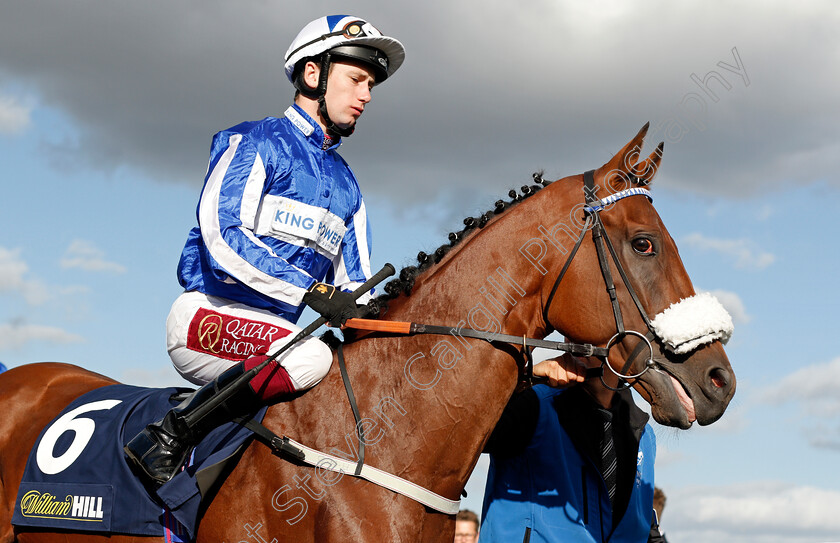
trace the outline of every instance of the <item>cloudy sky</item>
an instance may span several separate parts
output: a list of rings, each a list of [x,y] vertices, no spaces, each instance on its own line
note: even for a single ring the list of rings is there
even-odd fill
[[[308,21],[326,13],[358,14],[405,43],[408,59],[395,77],[377,89],[355,135],[341,146],[364,189],[375,233],[374,263],[409,264],[417,251],[436,247],[464,216],[480,212],[541,169],[551,180],[599,166],[650,120],[649,149],[665,140],[663,164],[654,185],[655,204],[677,242],[696,288],[715,292],[736,318],[736,334],[727,349],[738,378],[738,392],[725,417],[713,426],[681,432],[659,426],[658,483],[669,497],[662,524],[672,542],[840,542],[840,349],[836,343],[838,199],[840,155],[840,5],[827,0],[798,2],[752,1],[712,2],[536,0],[527,3],[497,1],[351,2],[259,0],[232,2],[15,1],[0,0],[0,361],[11,367],[43,359],[72,362],[134,384],[180,385],[164,349],[163,322],[178,289],[174,269],[193,216],[213,133],[238,122],[283,113],[293,93],[282,72],[282,57],[293,35]],[[479,508],[482,484],[478,473],[470,483],[467,505]]]

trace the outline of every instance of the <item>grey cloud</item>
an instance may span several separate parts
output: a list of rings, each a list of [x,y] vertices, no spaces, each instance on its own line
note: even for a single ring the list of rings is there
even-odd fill
[[[647,121],[652,121],[652,142],[667,141],[660,183],[674,188],[737,197],[786,183],[809,183],[820,179],[836,185],[837,96],[838,8],[827,1],[803,6],[777,3],[759,11],[751,3],[680,5],[664,2],[588,7],[578,2],[535,1],[524,7],[498,1],[475,5],[437,1],[385,6],[364,0],[351,9],[404,42],[409,54],[400,74],[375,91],[375,99],[343,151],[368,190],[394,200],[407,191],[415,202],[454,201],[453,186],[486,198],[528,181],[529,173],[541,169],[556,178],[601,165]],[[83,137],[70,154],[87,167],[109,169],[128,165],[165,182],[201,183],[212,133],[240,121],[281,114],[293,94],[282,74],[282,55],[295,32],[308,21],[331,10],[326,3],[252,2],[113,3],[89,0],[82,2],[7,3],[0,27],[0,71],[36,90],[43,104],[61,109],[78,127]]]

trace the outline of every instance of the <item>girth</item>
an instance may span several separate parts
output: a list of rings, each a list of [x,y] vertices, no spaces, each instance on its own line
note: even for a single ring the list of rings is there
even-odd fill
[[[337,355],[341,375],[356,424],[358,440],[358,461],[355,462],[313,449],[284,436],[279,436],[260,423],[252,419],[238,419],[239,423],[251,430],[267,445],[277,452],[289,456],[293,459],[318,468],[358,477],[410,498],[430,508],[452,516],[460,510],[460,500],[450,500],[412,482],[369,465],[364,464],[365,439],[363,427],[360,423],[361,417],[346,368],[343,352],[343,344],[338,344]]]

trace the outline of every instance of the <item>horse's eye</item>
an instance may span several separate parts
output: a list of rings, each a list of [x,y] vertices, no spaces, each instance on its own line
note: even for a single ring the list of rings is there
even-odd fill
[[[641,237],[633,240],[632,242],[632,246],[635,251],[640,254],[646,255],[650,255],[655,254],[654,247],[652,241],[647,238]]]

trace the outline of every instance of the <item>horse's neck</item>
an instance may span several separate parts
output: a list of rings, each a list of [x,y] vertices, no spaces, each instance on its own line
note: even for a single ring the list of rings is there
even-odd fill
[[[523,243],[540,234],[538,221],[548,205],[545,190],[504,214],[454,247],[440,262],[417,277],[411,296],[394,299],[383,319],[447,326],[455,329],[453,334],[385,337],[358,340],[345,346],[344,352],[367,440],[365,462],[403,477],[453,499],[465,483],[487,439],[516,385],[518,355],[516,347],[461,337],[456,329],[468,328],[532,337],[545,334],[540,317],[544,286],[540,270],[519,251]],[[325,381],[291,405],[274,410],[276,422],[286,417],[296,425],[292,433],[314,447],[336,448],[349,452],[358,439],[338,372],[333,371]]]
[[[492,245],[496,251],[507,251],[508,257],[487,258],[486,246],[477,237],[446,257],[439,265],[418,277],[411,295],[392,300],[386,319],[452,327],[452,334],[365,340],[349,345],[346,354],[365,366],[364,375],[357,379],[359,394],[371,395],[377,408],[390,408],[390,415],[379,421],[394,424],[374,447],[377,465],[453,498],[465,483],[489,435],[499,418],[516,384],[518,353],[516,346],[492,344],[486,341],[465,338],[458,334],[460,327],[531,337],[541,334],[539,296],[540,281],[532,279],[537,272],[514,258],[517,246],[505,240]]]

